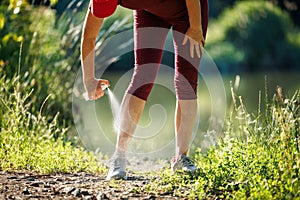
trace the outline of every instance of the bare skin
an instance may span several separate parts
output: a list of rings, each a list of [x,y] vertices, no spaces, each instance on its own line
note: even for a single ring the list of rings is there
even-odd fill
[[[96,38],[103,23],[104,19],[95,17],[88,10],[83,29],[81,51],[81,57],[84,83],[86,91],[90,100],[95,100],[102,97],[104,94],[101,88],[101,84],[109,84],[108,80],[100,79],[96,79],[94,76],[94,51]],[[121,107],[121,111],[118,122],[118,137],[116,145],[115,154],[125,156],[129,143],[133,135],[142,114],[146,102],[139,98],[130,94],[125,94]],[[175,127],[176,137],[176,152],[175,157],[178,157],[183,154],[187,154],[189,148],[197,110],[197,100],[177,100],[176,103]],[[195,52],[200,59],[201,53],[201,49],[205,43],[205,41],[201,25],[201,9],[200,0],[186,0],[186,3],[188,10],[190,26],[186,33],[182,44],[186,45],[189,40],[190,46],[190,56],[194,57]]]
[[[117,139],[115,154],[118,155],[125,156],[128,148],[128,145],[134,133],[141,116],[144,109],[144,108],[146,101],[143,100],[133,95],[127,93],[124,97],[121,107],[121,112],[117,121],[117,122],[120,126],[118,128],[119,132],[118,133],[118,141]]]
[[[101,84],[105,84],[109,86],[109,82],[108,80],[100,79],[96,79],[94,76],[95,72],[94,71],[94,55],[95,44],[96,38],[103,23],[104,19],[94,17],[90,12],[88,12],[84,23],[82,36],[81,47],[81,58],[83,75],[83,79],[85,88],[88,95],[89,100],[95,100],[103,96],[104,92],[102,91]]]
[[[201,2],[198,0],[186,0],[186,5],[188,10],[190,26],[185,35],[185,37],[183,41],[183,45],[185,45],[189,39],[190,45],[190,55],[193,59],[194,55],[194,50],[199,58],[200,58],[201,54],[201,49],[205,43],[205,39],[203,35],[203,32],[201,24],[202,24],[201,11]]]

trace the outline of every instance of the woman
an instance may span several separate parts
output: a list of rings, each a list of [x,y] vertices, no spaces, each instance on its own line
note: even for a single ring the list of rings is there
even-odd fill
[[[91,0],[84,24],[82,38],[81,55],[84,85],[87,93],[90,100],[95,100],[103,96],[103,92],[101,88],[101,84],[109,85],[108,80],[98,79],[94,78],[94,57],[95,41],[103,22],[104,18],[109,16],[116,10],[117,4],[134,10],[134,20],[135,64],[134,73],[127,91],[122,101],[120,119],[121,119],[115,152],[111,160],[110,169],[107,176],[107,180],[126,178],[126,152],[130,140],[135,130],[154,82],[161,61],[164,43],[170,29],[172,28],[175,54],[175,73],[174,82],[176,94],[175,129],[176,133],[176,152],[174,157],[171,162],[171,167],[173,171],[180,170],[193,173],[197,171],[198,169],[187,155],[189,148],[197,110],[197,90],[198,68],[203,47],[205,42],[208,20],[208,0],[96,0]],[[151,48],[146,46],[150,44]]]

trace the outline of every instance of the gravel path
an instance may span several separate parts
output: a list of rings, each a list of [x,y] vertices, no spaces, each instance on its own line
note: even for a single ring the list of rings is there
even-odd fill
[[[127,181],[105,181],[105,177],[102,175],[98,175],[86,173],[66,174],[41,175],[33,173],[15,173],[0,172],[0,199],[75,199],[91,199],[89,200],[100,199],[177,199],[167,194],[163,194],[157,195],[137,192],[141,189],[150,181],[150,179],[141,175],[137,175],[129,174]]]
[[[179,199],[178,197],[174,197],[170,194],[152,194],[144,192],[143,188],[150,183],[153,178],[159,178],[158,174],[151,177],[145,173],[138,172],[136,173],[128,172],[128,180],[118,181],[105,181],[105,175],[101,174],[79,173],[72,173],[43,175],[30,172],[25,173],[23,172],[6,172],[0,171],[0,199],[69,199],[88,199],[92,200],[107,199]]]

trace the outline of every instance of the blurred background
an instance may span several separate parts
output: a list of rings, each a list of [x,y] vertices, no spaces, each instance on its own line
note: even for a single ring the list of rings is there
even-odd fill
[[[257,112],[259,101],[259,90],[264,94],[268,91],[270,99],[275,92],[277,85],[281,86],[285,94],[292,95],[300,86],[300,0],[253,0],[249,1],[233,0],[209,0],[209,23],[206,50],[220,71],[225,87],[228,107],[231,107],[230,82],[236,83],[235,89],[243,98],[246,106],[250,112]],[[80,45],[82,25],[85,16],[89,1],[85,0],[1,0],[0,7],[0,75],[10,78],[19,74],[25,92],[34,89],[29,100],[35,102],[31,112],[39,111],[44,102],[44,113],[51,120],[59,112],[59,123],[74,127],[74,117],[76,122],[81,122],[80,113],[83,108],[79,105],[73,105],[78,116],[72,115],[72,97],[74,81],[80,68]],[[132,29],[132,11],[124,8],[119,7],[112,17],[107,18],[97,40],[98,45],[96,55],[104,54],[105,48],[101,45],[105,39],[123,31]],[[117,56],[111,60],[103,76],[111,81],[112,88],[124,73],[132,69],[133,65],[133,51]],[[164,102],[166,98],[175,99],[174,95],[158,85],[154,89],[149,99],[149,106],[157,103],[161,104],[171,116],[169,124],[163,131],[172,129],[175,100]],[[199,97],[200,109],[204,113],[201,119],[199,133],[206,132],[211,110],[209,93],[205,84],[200,75],[199,84]],[[106,128],[109,133],[112,127],[111,112],[107,105],[110,101],[105,97],[97,103],[99,121],[105,125],[105,120],[109,121]],[[162,63],[168,66],[173,66],[173,54],[165,51]],[[150,120],[146,111],[141,123],[146,125]],[[48,102],[43,101],[51,93]],[[74,131],[70,131],[69,135],[74,135]],[[167,42],[171,42],[170,38]]]

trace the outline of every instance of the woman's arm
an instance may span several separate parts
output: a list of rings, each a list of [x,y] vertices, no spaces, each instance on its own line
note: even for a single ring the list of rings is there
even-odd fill
[[[201,4],[200,0],[186,0],[186,4],[188,12],[190,26],[186,33],[186,35],[184,39],[183,44],[186,44],[189,38],[190,44],[190,54],[193,59],[194,56],[194,50],[195,50],[198,57],[200,57],[200,49],[205,43],[205,39],[203,35],[202,27],[201,8]]]
[[[101,88],[101,84],[104,84],[109,85],[109,82],[107,80],[97,79],[95,77],[94,60],[95,43],[99,32],[104,20],[103,18],[98,18],[91,14],[90,10],[88,10],[83,27],[82,37],[81,44],[81,60],[83,76],[84,85],[87,93],[88,99],[93,100],[95,100],[103,96],[104,94]]]

